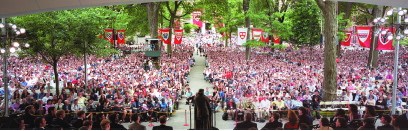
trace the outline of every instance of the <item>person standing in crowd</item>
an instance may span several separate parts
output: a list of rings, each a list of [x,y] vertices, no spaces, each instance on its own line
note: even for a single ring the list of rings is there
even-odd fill
[[[273,113],[269,120],[268,124],[267,122],[266,125],[260,130],[276,130],[278,128],[282,128],[283,125],[282,122],[279,122],[280,114],[278,113]]]
[[[210,99],[206,96],[204,94],[204,89],[199,89],[199,90],[194,99],[195,100],[194,103],[195,107],[194,108],[195,128],[196,129],[201,129],[205,130],[206,129],[211,129],[212,125],[211,112]]]
[[[92,126],[92,121],[86,120],[83,122],[83,126],[78,129],[81,130],[92,130],[93,124]]]
[[[166,126],[167,117],[163,115],[164,116],[160,116],[159,120],[160,124],[159,126],[155,126],[151,129],[156,130],[173,130],[173,127],[169,126]]]
[[[335,122],[335,125],[334,130],[349,130],[350,128],[348,126],[347,119],[343,117],[338,117]]]
[[[245,121],[241,122],[242,123],[237,123],[237,124],[233,130],[258,130],[257,125],[257,124],[252,122],[252,114],[250,113],[246,113],[245,116]]]
[[[395,125],[394,125],[397,129],[402,130],[408,130],[408,123],[407,125],[408,121],[408,113],[405,113],[401,115],[396,118]]]
[[[146,130],[146,127],[145,126],[140,124],[140,118],[137,113],[136,113],[132,115],[131,120],[135,123],[130,124],[128,128],[128,130]]]

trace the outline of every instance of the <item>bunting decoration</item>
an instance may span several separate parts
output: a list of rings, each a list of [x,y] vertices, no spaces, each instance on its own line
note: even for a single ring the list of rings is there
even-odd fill
[[[183,29],[175,29],[174,32],[175,35],[174,44],[181,44],[182,42],[183,33]]]
[[[262,32],[261,39],[262,42],[269,43],[269,34],[266,32]]]
[[[113,34],[113,29],[105,29],[104,34],[105,32],[105,39],[111,43],[112,45],[114,43]]]
[[[351,31],[347,31],[346,33],[345,31],[346,37],[342,42],[341,40],[341,45],[344,46],[350,46],[351,44],[351,40],[352,32]]]
[[[371,32],[372,34],[371,27],[369,26],[356,26],[356,30],[359,43],[362,47],[369,48],[370,48],[371,38]]]
[[[259,41],[261,37],[263,30],[261,29],[253,28],[252,31],[252,40],[254,40]]]
[[[163,43],[167,44],[171,44],[171,43],[169,39],[170,35],[169,37],[170,29],[166,28],[162,29],[160,29],[161,35],[160,37],[162,38],[160,38]]]
[[[395,32],[395,28],[389,27],[384,27],[380,30],[385,31],[389,33],[384,34],[384,35],[380,33],[378,36],[378,41],[377,50],[392,50],[394,49],[393,44],[393,40],[389,40],[388,37],[389,35],[393,35]]]
[[[117,43],[120,44],[125,44],[125,30],[117,30]]]
[[[238,37],[237,44],[238,45],[244,45],[242,44],[246,43],[247,39],[247,34],[248,28],[238,28],[238,35],[237,39]]]
[[[278,37],[275,33],[273,36],[273,43],[276,44],[280,44],[280,40],[279,35]]]

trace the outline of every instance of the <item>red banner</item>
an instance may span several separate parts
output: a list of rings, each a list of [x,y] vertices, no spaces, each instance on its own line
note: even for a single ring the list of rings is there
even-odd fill
[[[169,39],[170,35],[169,37],[170,29],[166,28],[162,29],[160,29],[161,34],[161,38],[159,39],[161,39],[163,43],[167,44],[171,44],[171,43]]]
[[[182,43],[183,31],[182,29],[175,29],[174,32],[175,37],[174,42],[174,44],[181,44]]]
[[[394,49],[393,44],[393,40],[388,40],[388,36],[391,35],[393,35],[395,32],[395,28],[389,27],[384,28],[384,27],[380,30],[385,31],[387,31],[387,34],[384,35],[380,33],[378,36],[378,41],[377,50],[392,50]]]
[[[113,38],[113,29],[105,29],[104,34],[105,32],[105,39],[111,43],[112,45],[114,41]]]
[[[269,34],[266,32],[262,32],[261,39],[262,42],[269,43]]]
[[[341,40],[341,45],[344,46],[350,46],[351,44],[351,33],[353,32],[349,31],[346,31],[345,34],[346,34],[346,38],[342,41]]]
[[[280,44],[280,40],[279,36],[275,35],[273,35],[273,43],[276,44]]]
[[[371,36],[372,32],[371,30],[371,26],[356,26],[356,30],[358,39],[359,42],[362,47],[370,48],[371,38],[372,40]]]
[[[253,28],[252,31],[252,40],[258,40],[256,41],[260,40],[260,39],[262,35],[263,30],[261,29]]]
[[[125,44],[125,30],[117,30],[117,43],[120,44]]]

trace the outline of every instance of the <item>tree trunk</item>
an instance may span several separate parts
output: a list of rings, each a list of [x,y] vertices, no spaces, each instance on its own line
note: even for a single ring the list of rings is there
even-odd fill
[[[373,32],[371,37],[374,39],[371,42],[370,46],[369,57],[368,61],[367,66],[371,68],[377,68],[378,66],[378,50],[376,50],[378,42],[377,35],[376,37],[375,33],[374,34]],[[373,10],[373,18],[382,17],[382,12],[383,7],[381,6],[375,6]],[[377,30],[377,27],[373,26],[372,29],[375,32]]]
[[[247,41],[250,40],[250,19],[248,15],[247,14],[247,13],[249,9],[249,4],[250,0],[243,0],[243,8],[245,15],[245,24],[248,29],[247,32]],[[246,60],[249,60],[250,58],[250,47],[248,46],[246,46],[245,51]]]
[[[322,11],[324,18],[324,27],[323,31],[324,33],[324,37],[326,38],[324,50],[324,71],[323,92],[323,99],[326,101],[330,101],[335,99],[336,97],[337,85],[337,77],[336,60],[335,62],[336,56],[336,42],[337,32],[338,28],[336,24],[336,9],[337,3],[336,1],[326,0],[327,1],[320,0],[316,0],[317,4],[318,2],[319,7]]]
[[[59,81],[58,68],[57,70],[58,66],[57,68],[58,62],[59,61],[53,60],[52,66],[53,66],[54,75],[54,79],[56,86],[56,93],[58,97],[60,95],[59,86]]]
[[[171,56],[172,54],[172,43],[173,45],[172,40],[172,33],[173,29],[171,28],[173,28],[174,18],[176,16],[171,15],[170,18],[169,25],[170,23],[169,27],[170,31],[169,32],[169,38],[168,38],[170,42],[170,44],[167,44],[167,50],[168,56]]]
[[[158,21],[159,9],[160,3],[156,3],[152,2],[147,4],[148,22],[149,22],[150,34],[151,38],[157,38],[158,34]],[[153,63],[155,68],[158,69],[160,68],[160,62],[159,64],[160,58],[160,57],[153,59]],[[159,41],[156,46],[155,44],[155,47],[158,47],[159,51],[161,49],[161,45]]]

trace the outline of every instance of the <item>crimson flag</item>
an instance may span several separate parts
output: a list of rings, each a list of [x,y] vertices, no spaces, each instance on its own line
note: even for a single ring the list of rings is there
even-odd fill
[[[161,35],[161,39],[163,43],[167,44],[171,44],[170,40],[169,39],[170,35],[169,37],[170,29],[168,28],[162,28],[164,29],[160,29]]]
[[[105,39],[111,43],[112,45],[114,41],[113,38],[113,29],[105,29],[104,33],[105,31]]]
[[[273,35],[273,40],[274,44],[280,44],[280,39],[277,35]]]
[[[341,40],[341,45],[344,46],[350,46],[351,42],[351,33],[353,32],[350,31],[344,32],[346,33],[346,37],[342,42]]]
[[[119,44],[125,44],[125,30],[117,30],[117,39],[118,37],[117,42]]]
[[[357,35],[359,43],[362,47],[370,48],[371,39],[371,35],[372,31],[371,30],[371,26],[356,26]]]
[[[258,40],[256,41],[260,40],[263,30],[261,29],[253,28],[252,31],[252,40]]]
[[[384,35],[380,33],[378,36],[378,41],[377,50],[391,50],[395,49],[393,47],[393,42],[392,38],[390,41],[388,38],[389,35],[393,35],[395,32],[395,28],[389,27],[384,28],[384,27],[380,30],[384,31],[391,32]]]
[[[174,44],[181,44],[182,42],[183,33],[183,29],[175,29],[174,32],[175,35]]]
[[[262,42],[269,43],[269,36],[267,32],[262,32],[261,39]]]

